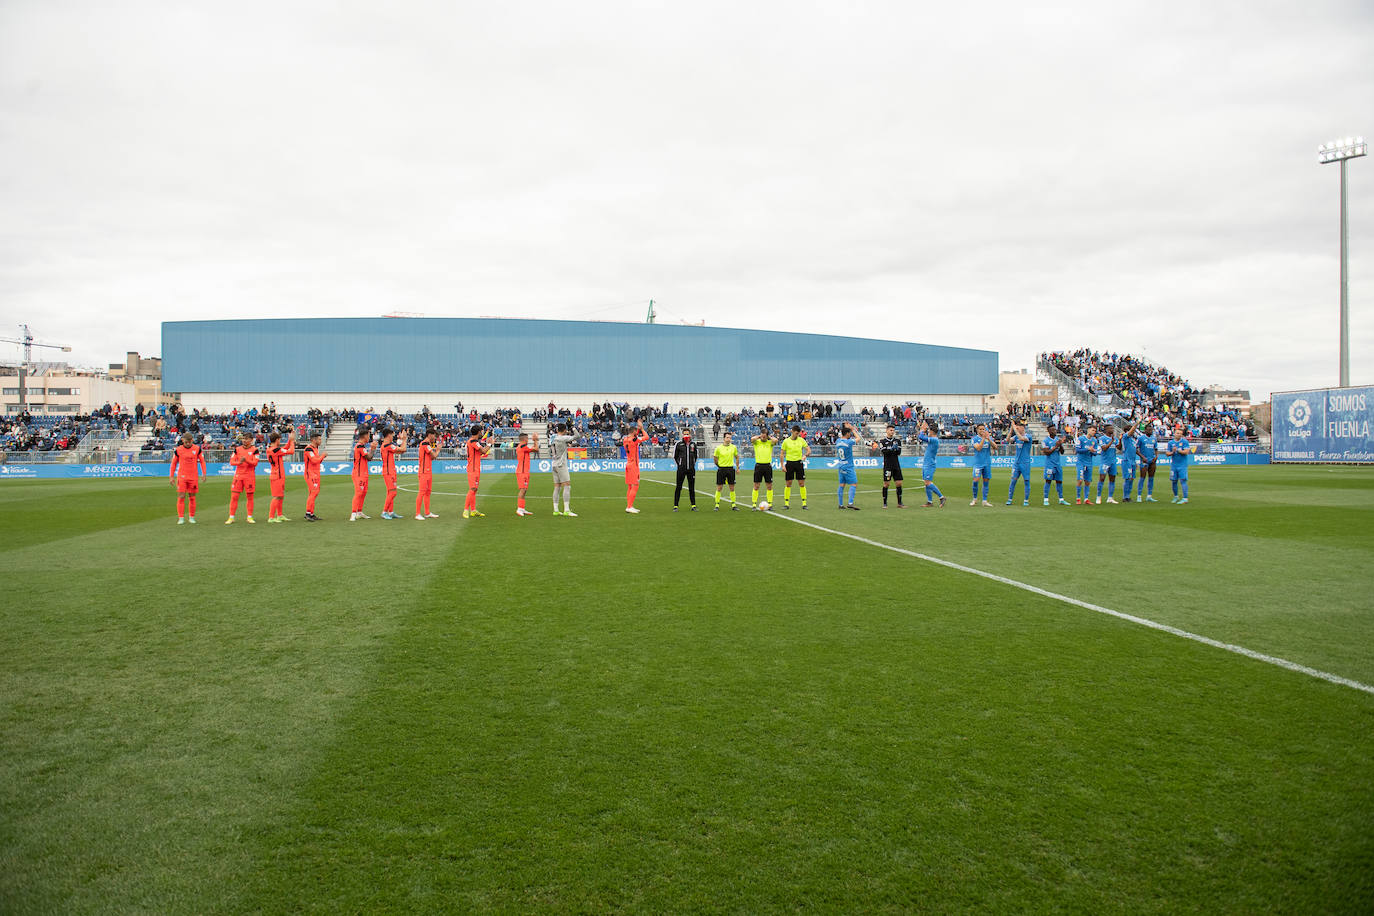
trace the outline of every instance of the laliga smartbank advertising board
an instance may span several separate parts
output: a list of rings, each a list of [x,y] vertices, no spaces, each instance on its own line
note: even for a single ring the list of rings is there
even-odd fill
[[[1374,423],[1374,387],[1348,387],[1277,393],[1272,394],[1273,462],[1374,463],[1374,439],[1370,436]]]

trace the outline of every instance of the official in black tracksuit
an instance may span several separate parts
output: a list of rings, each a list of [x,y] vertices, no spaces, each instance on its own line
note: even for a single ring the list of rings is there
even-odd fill
[[[695,492],[695,471],[698,458],[698,445],[692,441],[691,432],[684,432],[682,438],[675,446],[673,455],[676,466],[676,485],[674,499],[674,511],[677,511],[684,481],[687,483],[689,499],[692,511],[696,511]]]

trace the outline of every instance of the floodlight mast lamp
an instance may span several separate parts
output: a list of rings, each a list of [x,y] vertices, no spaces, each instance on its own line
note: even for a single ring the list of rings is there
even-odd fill
[[[1348,273],[1347,188],[1346,165],[1349,159],[1367,156],[1367,144],[1364,137],[1348,137],[1343,140],[1338,140],[1323,144],[1318,149],[1319,162],[1323,164],[1334,162],[1340,163],[1340,341],[1339,386],[1349,387],[1348,300]]]

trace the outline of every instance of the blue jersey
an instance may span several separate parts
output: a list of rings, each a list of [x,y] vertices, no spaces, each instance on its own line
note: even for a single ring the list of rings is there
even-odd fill
[[[1169,453],[1171,457],[1171,467],[1177,469],[1187,469],[1190,455],[1182,450],[1190,447],[1190,443],[1188,439],[1184,438],[1179,440],[1170,440],[1169,445]]]
[[[1075,438],[1075,449],[1078,459],[1080,465],[1086,464],[1091,465],[1093,456],[1095,454],[1098,441],[1096,436],[1080,435]]]
[[[841,438],[836,444],[837,457],[839,458],[839,469],[842,471],[853,471],[855,467],[853,453],[854,441],[849,439]]]
[[[1013,442],[1015,446],[1014,465],[1018,467],[1029,468],[1032,463],[1032,452],[1033,442],[1028,435],[1020,436],[1013,434]]]
[[[974,455],[975,467],[980,468],[991,468],[991,459],[992,439],[978,436],[975,436],[972,441],[975,450]],[[981,445],[981,449],[976,448]]]
[[[1135,434],[1127,434],[1122,437],[1121,444],[1123,462],[1128,465],[1134,465],[1136,462],[1137,448],[1137,438]]]
[[[1117,441],[1114,435],[1101,435],[1098,440],[1102,459],[1103,466],[1114,466],[1116,462]]]
[[[918,440],[924,445],[924,461],[927,463],[934,463],[939,449],[939,440],[937,436],[928,435],[924,433],[918,433]]]
[[[1048,449],[1052,449],[1045,457],[1045,464],[1046,468],[1055,469],[1061,468],[1061,462],[1062,458],[1061,451],[1056,447],[1057,439],[1053,437],[1046,437],[1042,443],[1042,447]]]
[[[1156,459],[1157,442],[1152,435],[1141,435],[1138,440],[1138,446],[1142,462],[1150,462]]]

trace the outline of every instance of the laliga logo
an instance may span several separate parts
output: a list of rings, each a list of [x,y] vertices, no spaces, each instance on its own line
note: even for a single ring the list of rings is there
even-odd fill
[[[1290,406],[1288,413],[1288,419],[1293,426],[1300,428],[1307,425],[1311,418],[1311,407],[1305,399],[1297,399]]]
[[[540,472],[549,472],[551,469],[551,462],[548,460],[540,460],[538,465]]]

